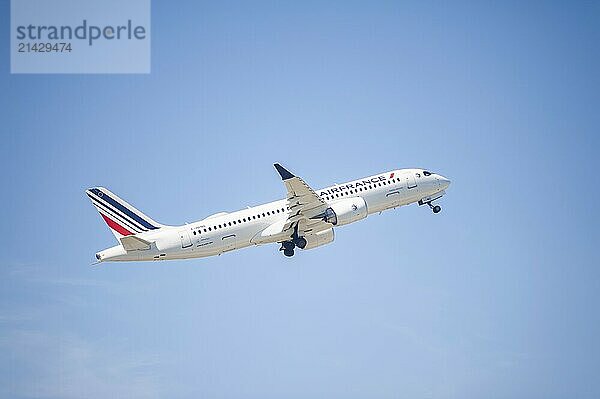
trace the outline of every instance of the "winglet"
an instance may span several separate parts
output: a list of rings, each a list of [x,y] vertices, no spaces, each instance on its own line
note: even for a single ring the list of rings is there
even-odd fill
[[[295,177],[293,174],[279,164],[275,162],[274,166],[284,181]]]

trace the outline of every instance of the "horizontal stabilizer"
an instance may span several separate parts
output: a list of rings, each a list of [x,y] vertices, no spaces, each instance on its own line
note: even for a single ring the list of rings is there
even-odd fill
[[[126,251],[143,250],[149,250],[152,243],[148,241],[138,237],[132,235],[120,237],[120,241],[123,247]]]

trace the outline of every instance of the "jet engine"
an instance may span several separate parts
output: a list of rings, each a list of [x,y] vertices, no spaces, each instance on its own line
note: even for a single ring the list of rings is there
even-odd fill
[[[337,226],[341,226],[366,218],[368,214],[366,203],[362,197],[352,197],[350,198],[345,198],[335,202],[325,212],[323,220]]]
[[[306,250],[315,248],[324,245],[328,244],[334,241],[334,233],[333,228],[331,228],[315,233],[307,234],[303,237],[307,240],[307,245],[303,248]]]

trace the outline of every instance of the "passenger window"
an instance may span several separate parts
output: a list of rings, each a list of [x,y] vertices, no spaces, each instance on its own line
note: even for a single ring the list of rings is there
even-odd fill
[[[210,231],[212,231],[212,228],[210,227],[207,229]]]
[[[196,235],[196,231],[193,231],[193,235]]]
[[[416,177],[419,178],[422,176],[418,173],[416,173]]]

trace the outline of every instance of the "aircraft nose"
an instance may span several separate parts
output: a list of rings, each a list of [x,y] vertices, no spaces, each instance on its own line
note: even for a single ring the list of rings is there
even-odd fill
[[[450,185],[451,181],[447,178],[443,176],[439,175],[438,174],[438,179],[437,179],[439,183],[444,190]]]

